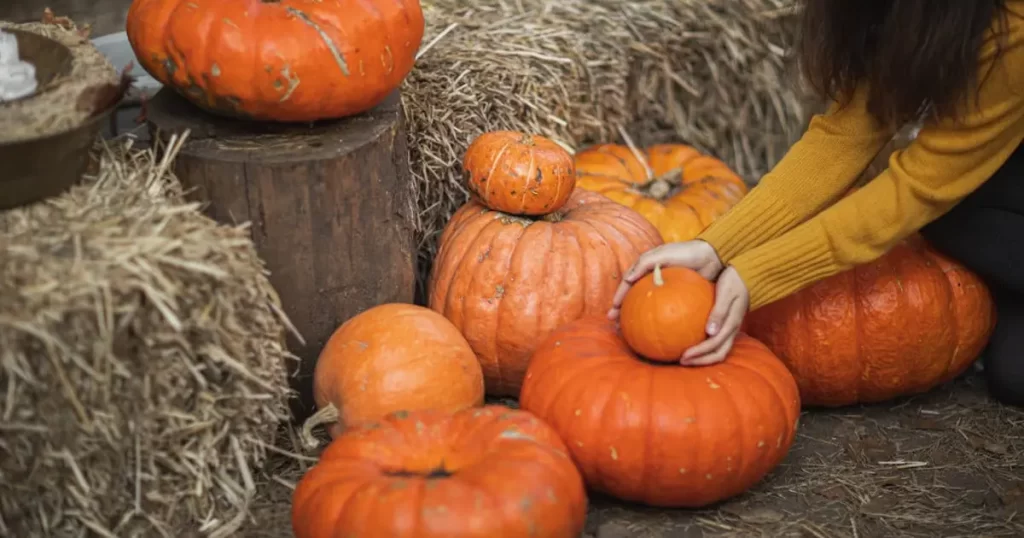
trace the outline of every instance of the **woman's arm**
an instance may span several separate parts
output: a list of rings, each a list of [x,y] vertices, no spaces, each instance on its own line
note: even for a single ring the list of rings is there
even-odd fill
[[[898,242],[945,213],[994,174],[1024,140],[1024,32],[1020,32],[1004,51],[1001,61],[987,75],[967,116],[961,121],[945,121],[923,128],[906,150],[894,152],[885,171],[867,185],[789,232],[735,257],[731,263],[741,275],[750,292],[752,309],[787,295],[819,279],[880,257]]]
[[[893,130],[881,128],[866,111],[866,92],[862,89],[856,93],[846,106],[832,105],[826,113],[814,117],[805,133],[783,158],[738,205],[715,222],[698,237],[711,244],[726,264],[739,254],[781,235],[828,206],[847,190],[894,134]]]

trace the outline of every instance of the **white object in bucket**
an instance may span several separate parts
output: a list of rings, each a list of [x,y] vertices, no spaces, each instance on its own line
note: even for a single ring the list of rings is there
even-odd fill
[[[14,100],[28,95],[34,92],[38,85],[35,74],[35,66],[29,62],[20,60],[17,39],[15,35],[0,30],[0,102]]]

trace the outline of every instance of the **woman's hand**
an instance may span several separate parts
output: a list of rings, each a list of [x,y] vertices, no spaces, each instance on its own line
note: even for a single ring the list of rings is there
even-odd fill
[[[716,298],[705,329],[709,338],[684,352],[679,364],[689,366],[700,366],[713,364],[723,361],[731,349],[749,306],[749,292],[738,272],[731,266],[721,272],[716,283]]]
[[[632,284],[654,269],[655,265],[688,267],[708,280],[716,282],[716,300],[705,329],[709,339],[687,350],[680,360],[681,364],[691,366],[710,365],[724,360],[731,348],[749,306],[749,294],[746,286],[739,274],[731,267],[726,269],[712,246],[704,241],[695,240],[668,244],[649,250],[625,273],[613,300],[613,305],[608,314],[609,319],[617,320],[622,301]]]

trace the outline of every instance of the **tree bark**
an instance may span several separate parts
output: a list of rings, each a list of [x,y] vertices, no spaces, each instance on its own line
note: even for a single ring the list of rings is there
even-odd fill
[[[192,198],[207,204],[206,213],[220,222],[235,224],[250,221],[253,240],[270,273],[270,280],[280,296],[285,311],[305,340],[304,345],[289,335],[289,346],[301,361],[294,383],[300,397],[294,411],[300,421],[312,411],[312,374],[318,354],[335,329],[347,319],[377,304],[414,301],[416,251],[413,237],[415,206],[402,111],[398,91],[370,112],[354,117],[311,125],[259,123],[217,117],[197,109],[169,89],[163,89],[146,106],[146,114],[154,140],[187,130],[191,131],[174,164],[174,171]]]

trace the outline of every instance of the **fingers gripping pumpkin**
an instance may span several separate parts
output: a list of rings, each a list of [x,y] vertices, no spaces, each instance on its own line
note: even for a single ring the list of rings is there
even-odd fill
[[[623,274],[645,251],[662,243],[657,231],[637,213],[596,194],[576,189],[561,209],[538,218],[519,217],[490,210],[474,200],[457,210],[442,234],[429,285],[429,306],[447,317],[465,336],[481,363],[489,395],[517,395],[530,357],[537,343],[558,326],[586,315],[604,315],[608,310]]]
[[[753,311],[747,317],[750,334],[760,339],[784,361],[797,379],[805,404],[819,406],[835,406],[878,402],[927,391],[958,376],[980,355],[994,327],[995,317],[993,302],[984,283],[964,267],[930,249],[921,236],[913,236],[876,261],[827,278],[788,297]]]
[[[549,424],[561,435],[589,486],[623,500],[668,507],[702,507],[744,492],[780,463],[794,440],[800,407],[797,385],[783,364],[763,345],[745,334],[738,337],[727,360],[712,366],[692,367],[643,361],[627,346],[610,320],[591,317],[568,324],[553,332],[538,348],[529,366],[519,404]]]
[[[133,0],[125,22],[128,39],[141,64],[149,74],[200,107],[219,114],[257,120],[290,121],[310,121],[354,115],[374,107],[396,89],[411,70],[425,29],[419,0],[338,0],[330,3],[301,0]]]
[[[575,154],[578,187],[602,194],[638,212],[656,226],[665,242],[674,242],[692,240],[715,219],[733,207],[748,192],[745,183],[720,160],[702,154],[692,147],[679,144],[667,144],[651,146],[639,155],[626,145],[603,144],[587,148]]]
[[[396,413],[375,424],[368,424],[348,431],[325,450],[318,464],[303,477],[294,491],[292,519],[295,538],[373,537],[442,538],[576,538],[583,530],[587,504],[583,482],[557,433],[529,413],[497,406],[491,406],[452,414],[440,412]]]

